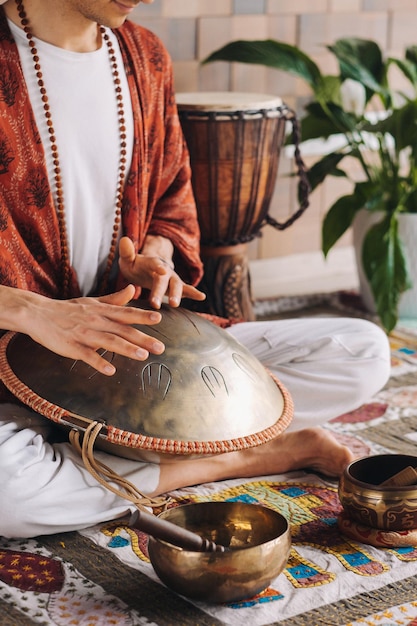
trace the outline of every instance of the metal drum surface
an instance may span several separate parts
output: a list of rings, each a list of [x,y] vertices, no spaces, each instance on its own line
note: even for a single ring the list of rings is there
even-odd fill
[[[2,380],[16,397],[39,413],[66,428],[84,431],[92,421],[101,421],[104,425],[96,446],[123,457],[159,461],[162,454],[178,458],[214,454],[251,447],[265,442],[281,433],[291,421],[293,408],[290,395],[278,380],[271,376],[257,359],[226,331],[202,316],[182,308],[174,309],[164,305],[161,311],[163,320],[156,326],[136,326],[141,330],[163,341],[167,348],[162,355],[150,355],[146,361],[136,361],[110,352],[103,355],[116,366],[116,374],[111,377],[104,376],[82,362],[61,357],[41,346],[25,335],[9,332],[0,339],[0,367]],[[146,302],[139,301],[136,306],[149,308]]]

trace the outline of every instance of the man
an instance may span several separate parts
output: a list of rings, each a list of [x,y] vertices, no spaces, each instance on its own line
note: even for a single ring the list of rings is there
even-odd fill
[[[24,333],[58,354],[85,362],[105,376],[114,375],[114,367],[98,354],[99,347],[140,361],[164,350],[164,344],[133,328],[132,324],[158,324],[161,299],[166,295],[171,306],[179,306],[182,298],[205,299],[195,287],[201,276],[196,213],[191,191],[189,163],[173,99],[170,60],[157,37],[126,19],[140,0],[6,0],[0,14],[0,328]],[[137,463],[98,452],[101,459],[151,496],[202,482],[278,473],[308,467],[336,477],[354,455],[317,425],[358,406],[383,386],[389,374],[389,351],[386,337],[377,326],[362,320],[336,319],[237,324],[229,330],[281,379],[295,399],[295,415],[292,427],[277,439],[255,448],[206,458],[158,465]],[[127,502],[96,483],[68,443],[50,443],[50,422],[14,402],[3,393],[0,411],[0,535],[23,537],[76,529],[127,514]],[[153,312],[123,306],[147,288]]]

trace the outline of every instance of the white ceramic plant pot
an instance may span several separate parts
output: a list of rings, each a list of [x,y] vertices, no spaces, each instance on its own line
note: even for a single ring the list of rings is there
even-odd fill
[[[399,234],[403,244],[408,264],[408,268],[412,287],[403,293],[400,299],[399,306],[399,318],[417,318],[417,214],[411,213],[409,214],[399,214]]]
[[[398,215],[398,232],[403,245],[405,255],[407,260],[409,273],[412,284],[412,288],[404,292],[401,297],[399,303],[398,312],[399,318],[417,318],[417,214],[411,214],[403,213]],[[372,225],[382,220],[383,216],[383,212],[371,212],[363,210],[357,213],[353,223],[353,241],[361,296],[365,306],[370,312],[375,313],[376,311],[374,300],[369,284],[364,272],[362,260],[362,246],[365,235]]]
[[[383,216],[383,212],[369,212],[365,210],[361,210],[356,215],[353,222],[352,229],[353,242],[359,285],[360,294],[364,305],[369,312],[376,313],[375,301],[367,278],[365,274],[362,259],[362,249],[364,238],[370,227],[381,220]]]

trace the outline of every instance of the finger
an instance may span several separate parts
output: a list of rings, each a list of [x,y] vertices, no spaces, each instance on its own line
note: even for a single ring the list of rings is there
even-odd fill
[[[149,326],[157,324],[161,321],[161,314],[155,311],[141,308],[136,306],[123,306],[112,304],[117,299],[119,292],[118,293],[100,297],[101,298],[80,298],[69,301],[66,327],[85,328],[86,324],[91,328],[99,329],[104,331],[108,329],[106,325],[109,322],[116,322],[123,325],[127,328],[136,324],[145,324]]]
[[[107,353],[115,354],[135,360],[143,361],[148,358],[150,353],[158,355],[164,353],[165,347],[163,343],[143,333],[139,333],[140,340],[136,339],[134,342],[111,333],[101,333],[91,332],[88,338],[84,336],[84,343],[76,342],[77,350],[66,356],[80,360],[82,360],[89,365],[99,371],[107,375],[112,375],[116,370],[115,366],[97,352],[98,348]],[[91,341],[95,347],[99,344],[100,348],[91,347]]]
[[[119,291],[105,296],[101,296],[97,298],[100,302],[114,305],[123,306],[129,303],[135,296],[135,285],[129,284],[124,288]]]
[[[203,301],[206,299],[206,294],[195,287],[191,285],[185,284],[183,288],[183,297],[186,297],[194,300]]]
[[[177,307],[181,305],[181,300],[185,297],[199,301],[203,301],[207,298],[205,294],[193,286],[184,283],[178,275],[174,273],[167,280],[166,277],[157,277],[153,285],[149,298],[150,303],[154,308],[159,309],[161,305],[162,299],[167,292],[168,294],[168,302],[170,306]]]
[[[175,285],[172,294],[170,292],[169,301],[170,306],[179,306],[182,298],[188,298],[199,301],[204,301],[206,298],[206,294],[194,287],[190,285],[184,284],[182,281],[176,290],[177,285]]]
[[[147,359],[150,353],[159,355],[163,353],[165,349],[163,342],[151,336],[136,329],[123,327],[119,334],[118,332],[93,333],[89,342],[89,345],[99,346],[101,348],[135,360],[142,360]]]
[[[135,248],[133,243],[129,237],[124,236],[120,239],[119,246],[119,258],[125,262],[133,264],[135,260],[136,256]]]
[[[169,285],[168,301],[170,306],[175,307],[179,307],[181,303],[181,300],[184,295],[184,289],[185,285],[183,281],[176,275],[174,276],[170,282]]]
[[[76,354],[75,359],[79,361],[82,361],[94,369],[98,372],[107,376],[111,376],[115,374],[116,370],[115,366],[105,359],[100,356],[97,352],[91,349],[87,348],[83,346],[79,346]]]
[[[152,306],[158,310],[161,306],[162,300],[167,293],[171,293],[172,285],[177,281],[182,282],[176,274],[169,273],[161,274],[153,273],[153,281],[149,296],[149,301]]]

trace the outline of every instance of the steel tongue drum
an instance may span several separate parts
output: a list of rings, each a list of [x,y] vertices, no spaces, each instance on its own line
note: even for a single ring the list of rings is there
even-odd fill
[[[103,424],[95,444],[100,449],[126,458],[157,462],[166,456],[171,460],[218,454],[252,447],[266,442],[282,433],[291,421],[293,413],[292,400],[287,390],[251,353],[225,330],[204,316],[182,308],[172,308],[163,304],[161,322],[153,326],[135,326],[164,342],[166,349],[162,355],[150,355],[146,361],[138,361],[108,352],[100,351],[117,369],[112,377],[105,376],[83,363],[56,355],[23,334],[8,332],[0,339],[0,368],[2,381],[18,399],[42,415],[67,429],[83,432],[95,421]],[[147,301],[138,301],[129,305],[149,309]]]

